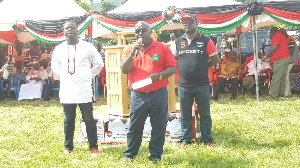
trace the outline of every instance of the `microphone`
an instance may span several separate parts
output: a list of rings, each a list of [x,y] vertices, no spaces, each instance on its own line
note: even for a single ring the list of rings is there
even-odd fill
[[[139,51],[139,49],[136,49],[135,56],[137,58]],[[139,37],[138,42],[142,43],[142,38],[140,38]]]

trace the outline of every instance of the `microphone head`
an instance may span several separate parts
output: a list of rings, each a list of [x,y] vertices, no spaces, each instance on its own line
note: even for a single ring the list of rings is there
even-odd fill
[[[139,37],[138,42],[141,42],[142,44],[142,38],[140,38]]]

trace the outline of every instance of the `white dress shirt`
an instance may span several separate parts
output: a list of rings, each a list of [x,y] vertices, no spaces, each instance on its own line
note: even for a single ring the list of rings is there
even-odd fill
[[[94,46],[90,43],[80,40],[77,45],[67,45],[67,42],[64,42],[54,48],[51,65],[52,71],[60,76],[60,92],[59,94],[60,98],[60,102],[64,104],[75,104],[92,102],[92,79],[100,72],[104,65],[101,56]],[[94,66],[91,69],[91,64]]]
[[[261,59],[258,59],[258,65],[257,67],[258,73],[263,70],[270,68],[271,70],[271,67],[269,63],[261,61]],[[248,77],[250,75],[254,75],[255,73],[255,71],[254,60],[252,60],[247,64],[248,70],[248,75],[247,73]],[[262,75],[266,75],[264,72]]]

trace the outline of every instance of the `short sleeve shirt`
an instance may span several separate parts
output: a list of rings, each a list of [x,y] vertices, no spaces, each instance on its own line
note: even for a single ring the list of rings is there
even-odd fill
[[[290,57],[288,46],[287,40],[286,39],[284,35],[283,36],[280,32],[276,32],[278,33],[274,34],[272,39],[271,46],[272,48],[274,45],[278,45],[277,49],[276,50],[271,56],[270,59],[271,57],[271,62],[273,63],[278,60],[285,59]]]
[[[163,71],[167,68],[173,66],[177,66],[177,63],[170,49],[167,45],[152,39],[152,42],[148,48],[144,50],[145,49],[140,49],[138,56],[134,59],[132,71],[128,74],[128,85],[131,89],[131,84],[147,78],[148,76],[149,78],[152,73],[159,73]],[[165,79],[159,80],[156,81],[151,84],[141,88],[138,88],[137,91],[143,92],[150,91],[154,91],[168,85],[168,80],[166,77]],[[133,45],[129,45],[124,48],[123,56],[123,60],[130,55],[130,53],[133,47]]]

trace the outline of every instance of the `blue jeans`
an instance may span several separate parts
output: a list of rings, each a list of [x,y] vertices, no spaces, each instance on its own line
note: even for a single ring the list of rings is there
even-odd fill
[[[152,127],[151,134],[151,138],[149,143],[150,159],[152,161],[161,160],[161,156],[163,152],[163,147],[165,139],[165,133],[167,121],[168,101],[168,96],[167,87],[162,88],[158,90],[148,94],[135,91],[131,91],[131,102],[130,125],[127,136],[127,147],[125,153],[124,159],[134,158],[138,153],[142,140],[143,132],[145,121],[149,113],[151,126]]]
[[[178,89],[179,97],[180,101],[181,117],[181,124],[183,136],[181,140],[182,143],[187,144],[192,142],[192,106],[195,98],[198,107],[198,111],[200,116],[200,124],[201,138],[201,142],[206,143],[211,143],[213,139],[211,136],[212,122],[211,116],[210,113],[210,86],[208,85],[206,86],[193,87],[189,87],[179,86]]]
[[[96,123],[93,116],[92,109],[92,102],[88,102],[90,103],[86,103],[78,104],[78,105],[82,114],[82,117],[86,125],[86,130],[88,138],[89,146],[90,149],[94,149],[94,148],[98,149],[97,138],[97,130]],[[73,150],[74,146],[73,145],[73,141],[75,126],[76,110],[77,104],[62,104],[63,106],[63,110],[65,115],[64,124],[65,141],[64,142],[65,149]]]

